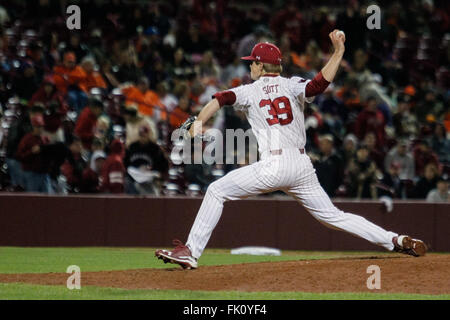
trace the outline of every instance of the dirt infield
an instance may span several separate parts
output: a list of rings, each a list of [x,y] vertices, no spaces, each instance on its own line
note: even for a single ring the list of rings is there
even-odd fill
[[[185,270],[169,264],[167,269],[142,269],[117,271],[81,272],[81,286],[91,285],[95,286],[131,289],[165,289],[247,291],[287,291],[310,292],[363,292],[402,293],[435,294],[450,294],[450,255],[431,254],[424,257],[417,258],[394,255],[389,257],[373,256],[338,259],[254,263],[218,266],[202,266],[196,270]],[[69,275],[65,273],[47,273],[43,274],[0,274],[0,282],[16,282],[51,285],[65,285]],[[381,290],[369,290],[366,285],[369,275],[366,270],[371,265],[378,265],[381,270]]]

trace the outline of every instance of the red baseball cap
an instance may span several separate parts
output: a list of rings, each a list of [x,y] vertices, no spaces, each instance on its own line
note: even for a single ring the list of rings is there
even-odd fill
[[[250,56],[245,56],[240,59],[246,60],[255,61],[272,64],[279,65],[281,64],[281,60],[282,56],[281,52],[279,48],[273,44],[266,42],[256,44],[253,48]]]

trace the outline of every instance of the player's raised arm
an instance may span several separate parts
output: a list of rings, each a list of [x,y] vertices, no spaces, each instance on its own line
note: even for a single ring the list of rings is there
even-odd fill
[[[315,77],[308,83],[306,87],[305,92],[306,97],[312,97],[325,91],[329,83],[333,81],[343,56],[345,49],[344,43],[345,41],[345,35],[342,31],[334,30],[329,35],[334,48],[334,52],[327,63]]]
[[[329,35],[334,48],[334,51],[330,59],[327,63],[322,69],[321,72],[324,78],[329,82],[333,81],[341,61],[345,50],[344,41],[345,43],[345,35],[342,31],[334,30]]]

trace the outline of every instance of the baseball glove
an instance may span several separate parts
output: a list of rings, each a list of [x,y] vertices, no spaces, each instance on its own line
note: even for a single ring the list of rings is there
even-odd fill
[[[189,131],[192,125],[197,118],[196,116],[190,116],[180,127],[180,129],[183,129],[187,131],[184,131],[184,137],[185,139],[192,138],[189,133]]]

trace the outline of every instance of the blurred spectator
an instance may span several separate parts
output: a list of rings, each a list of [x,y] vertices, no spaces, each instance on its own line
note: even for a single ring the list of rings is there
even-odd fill
[[[139,114],[146,116],[152,117],[156,120],[165,120],[167,116],[166,114],[165,107],[157,93],[149,89],[149,80],[145,77],[141,77],[138,81],[136,86],[126,86],[121,89],[126,98],[126,104],[135,104],[138,106],[138,110]]]
[[[322,6],[314,10],[311,26],[311,38],[317,41],[321,51],[326,53],[330,51],[331,44],[329,40],[329,34],[333,29],[335,22],[331,19],[330,14],[332,10],[326,6]]]
[[[87,54],[88,53],[86,45],[81,43],[80,34],[79,34],[75,32],[70,32],[69,41],[66,47],[65,46],[64,52],[73,52],[79,60],[82,60]]]
[[[44,111],[41,106],[32,106],[29,113],[24,110],[19,117],[11,125],[8,131],[6,153],[6,162],[8,166],[8,170],[11,180],[13,190],[20,191],[25,189],[25,185],[24,174],[21,163],[17,157],[17,151],[19,144],[24,136],[33,130],[32,124],[30,119],[38,115],[42,116]]]
[[[280,38],[285,32],[288,36],[291,44],[291,48],[295,51],[299,53],[304,51],[306,45],[308,34],[308,27],[306,22],[301,13],[294,0],[288,0],[283,8],[272,16],[270,23],[271,29],[273,30],[276,37]]]
[[[73,81],[72,76],[72,72],[74,72],[76,65],[76,55],[72,52],[66,52],[63,56],[62,64],[54,66],[53,70],[54,78],[54,82],[59,92],[64,95],[66,94],[71,83]]]
[[[182,48],[177,48],[174,53],[172,61],[168,65],[168,69],[169,77],[175,80],[185,80],[189,79],[193,76],[194,72],[193,68],[190,63],[186,60],[185,54]]]
[[[169,86],[167,82],[161,82],[157,84],[156,92],[165,108],[168,113],[172,112],[176,107],[178,104],[178,100],[175,95],[171,92],[169,92]]]
[[[385,154],[382,149],[378,148],[376,145],[376,138],[374,133],[373,132],[369,132],[365,135],[363,143],[367,146],[367,147],[369,151],[369,158],[374,161],[379,169],[383,170],[384,166],[384,160]]]
[[[386,156],[384,163],[384,169],[387,173],[390,167],[394,164],[399,166],[400,172],[399,174],[401,179],[413,180],[415,175],[415,163],[413,155],[408,150],[409,143],[406,139],[401,139],[396,146],[391,149]]]
[[[29,192],[37,192],[52,193],[50,177],[47,171],[47,166],[44,161],[44,157],[42,151],[42,146],[48,143],[48,140],[42,135],[44,123],[43,115],[37,114],[31,118],[32,131],[24,136],[21,140],[17,149],[17,158],[21,163],[23,169],[25,190]]]
[[[439,118],[442,114],[444,110],[444,107],[441,101],[439,101],[434,90],[428,90],[423,93],[423,98],[417,104],[414,109],[415,114],[417,118],[420,122],[424,123],[428,115],[432,115],[435,118]]]
[[[135,83],[144,75],[138,64],[138,58],[136,53],[133,47],[129,46],[120,52],[120,57],[119,66],[116,75],[117,80],[123,83],[129,81]]]
[[[450,195],[449,184],[447,179],[442,177],[438,179],[436,189],[432,189],[428,194],[426,198],[426,201],[431,202],[443,202],[445,203],[450,202]]]
[[[99,146],[100,147],[96,149],[104,150],[104,146],[109,145],[110,141],[114,140],[113,139],[113,132],[110,120],[104,113],[103,115],[99,116],[95,127],[95,131],[93,144],[95,140],[96,142]],[[92,144],[91,150],[94,151],[94,144],[93,146]]]
[[[46,76],[43,81],[41,86],[33,95],[28,104],[30,106],[34,105],[38,103],[44,106],[45,111],[44,114],[44,124],[45,133],[52,143],[56,141],[63,142],[64,140],[64,135],[61,127],[63,119],[68,111],[68,107],[61,93],[56,88],[54,80],[52,76]]]
[[[126,144],[127,148],[133,143],[139,140],[139,131],[141,127],[147,127],[150,131],[150,138],[153,142],[157,142],[157,132],[156,126],[154,122],[151,118],[142,116],[138,114],[137,107],[135,104],[129,104],[124,107],[124,117],[126,125]]]
[[[52,102],[56,102],[62,105],[64,110],[68,109],[63,105],[65,104],[64,97],[61,92],[57,89],[54,78],[50,75],[47,75],[43,80],[41,85],[31,98],[28,103],[29,106],[33,106],[37,103],[40,103],[45,106]]]
[[[82,175],[82,180],[80,186],[80,193],[98,193],[100,190],[100,174],[104,165],[106,158],[106,154],[101,150],[97,150],[93,152],[90,162],[89,167],[85,168]]]
[[[407,198],[404,192],[404,188],[400,173],[401,168],[399,164],[395,163],[392,163],[383,175],[383,177],[378,185],[377,184],[378,190],[378,198],[383,196],[387,196],[391,198]]]
[[[324,120],[325,126],[329,127],[329,131],[334,133],[337,135],[342,135],[345,129],[344,126],[344,122],[346,119],[348,112],[340,100],[335,96],[334,91],[335,88],[333,84],[330,84],[323,94],[317,97],[315,103],[319,104],[319,109],[324,115]]]
[[[419,125],[416,117],[411,111],[411,103],[410,98],[407,96],[399,99],[397,108],[397,112],[393,116],[393,124],[395,132],[398,137],[413,137],[417,135]]]
[[[220,81],[225,84],[229,84],[235,79],[240,81],[243,77],[247,74],[248,70],[242,62],[241,64],[241,60],[239,56],[236,56],[233,60],[233,62],[225,67],[222,71]]]
[[[432,150],[429,145],[429,143],[425,140],[421,140],[416,145],[413,152],[415,161],[415,165],[416,175],[423,176],[425,166],[430,163],[434,164],[436,168],[439,168],[440,164],[437,156]]]
[[[76,136],[72,136],[68,142],[69,147],[69,151],[66,158],[64,162],[61,166],[61,172],[66,180],[68,193],[76,193],[80,191],[81,186],[83,182],[83,171],[86,165],[86,163],[82,157],[82,144],[80,139]]]
[[[424,171],[424,175],[420,178],[415,187],[413,191],[412,197],[419,199],[425,199],[430,191],[435,188],[437,183],[438,177],[438,170],[435,164],[430,163],[425,166]]]
[[[355,157],[357,148],[358,148],[358,140],[355,135],[351,134],[346,135],[344,139],[343,144],[339,153],[340,158],[342,159],[343,167],[347,168],[350,163],[351,160]]]
[[[311,155],[311,159],[316,170],[317,176],[321,185],[325,191],[330,197],[334,197],[337,189],[341,183],[343,176],[343,172],[342,161],[336,153],[334,149],[334,140],[331,135],[327,134],[320,137],[319,140],[319,148],[320,152],[319,155]]]
[[[103,112],[103,102],[94,98],[89,100],[88,107],[83,110],[78,119],[75,128],[74,133],[80,138],[83,145],[83,148],[90,151],[95,136],[96,130],[97,120]]]
[[[269,41],[270,35],[270,30],[266,26],[262,25],[256,25],[253,31],[242,38],[239,42],[237,46],[236,55],[239,60],[241,57],[246,56],[251,52],[254,46],[258,43],[262,42]]]
[[[209,50],[205,52],[204,53],[200,62],[198,65],[198,69],[197,73],[200,77],[205,78],[203,77],[210,78],[215,78],[220,79],[221,75],[221,69],[214,57],[212,52],[213,51]]]
[[[356,153],[356,157],[351,161],[347,169],[347,183],[346,183],[348,192],[351,197],[362,198],[369,198],[376,199],[377,195],[375,186],[376,178],[376,165],[374,161],[370,160],[369,155],[369,151],[366,145],[361,145],[358,149]]]
[[[81,61],[80,66],[76,67],[81,75],[81,78],[79,84],[80,89],[84,91],[87,95],[92,88],[99,88],[106,89],[107,87],[106,83],[101,74],[94,69],[95,65],[95,60],[91,57],[87,56]]]
[[[54,66],[53,70],[54,76],[54,81],[57,88],[64,96],[67,94],[67,101],[71,108],[79,114],[85,106],[87,102],[87,96],[85,92],[81,90],[80,86],[79,86],[84,76],[84,73],[81,68],[76,66],[76,57],[74,53],[69,51],[64,54],[62,64]]]
[[[383,114],[377,108],[377,101],[375,97],[369,97],[366,101],[366,105],[363,111],[360,112],[356,120],[355,129],[355,133],[358,138],[362,140],[368,132],[373,132],[376,137],[376,143],[377,147],[382,148],[384,144],[385,140],[385,120]]]
[[[148,127],[144,126],[139,129],[139,140],[131,144],[126,151],[124,162],[128,172],[127,179],[129,188],[128,193],[141,194],[160,194],[160,191],[159,178],[163,178],[167,174],[168,168],[168,161],[160,147],[155,143],[151,141],[151,133]]]
[[[302,77],[312,79],[320,70],[322,66],[322,55],[320,50],[317,44],[314,40],[310,40],[306,48],[305,53],[299,55],[291,51],[291,58],[293,59],[293,63],[300,67],[302,70],[301,75]]]
[[[365,40],[366,36],[365,31],[367,30],[366,23],[366,17],[361,15],[360,5],[358,1],[352,0],[353,1],[348,1],[345,10],[339,14],[336,20],[336,28],[343,30],[347,34],[353,35],[346,40],[346,51],[348,52],[349,56],[353,56],[354,51],[359,48],[365,48]]]
[[[438,157],[438,159],[441,163],[445,163],[450,164],[450,140],[446,133],[445,126],[441,123],[436,123],[434,130],[434,134],[431,139],[431,147]]]
[[[116,139],[111,142],[109,154],[102,168],[101,174],[100,185],[100,191],[104,193],[123,193],[125,188],[125,169],[123,161],[124,155],[124,147],[121,141]]]
[[[356,79],[353,74],[352,76],[348,75],[344,80],[343,85],[336,92],[337,97],[340,99],[349,112],[353,112],[357,111],[358,112],[362,105],[358,88],[358,84]]]
[[[178,40],[179,47],[181,47],[186,53],[191,54],[202,54],[210,48],[211,48],[211,44],[208,38],[201,34],[199,29],[199,25],[196,23],[191,23],[188,30],[187,34],[183,36],[179,37],[179,42]]]
[[[44,61],[43,61],[42,44],[37,42],[32,42],[26,50],[26,56],[21,63],[19,68],[18,73],[15,78],[14,84],[14,88],[18,96],[27,100],[31,98],[32,94],[36,91],[42,81],[46,66]]]
[[[108,60],[102,60],[100,68],[100,72],[104,79],[108,89],[110,90],[112,89],[120,86],[120,82],[119,81],[114,74],[112,70],[111,62]]]

